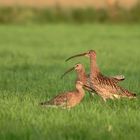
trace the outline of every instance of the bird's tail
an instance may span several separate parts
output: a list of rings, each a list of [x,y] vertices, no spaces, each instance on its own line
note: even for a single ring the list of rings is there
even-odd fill
[[[52,104],[48,101],[49,102],[43,102],[39,103],[40,106],[48,108],[57,108],[58,106]]]
[[[130,98],[136,98],[138,96],[136,94],[132,93],[131,94],[127,96]]]
[[[44,106],[50,105],[49,102],[43,102],[39,103],[39,105]]]
[[[121,88],[122,93],[122,97],[126,97],[130,99],[135,98],[137,98],[137,95],[136,94],[129,91],[127,89]]]
[[[131,99],[134,98],[138,97],[137,96],[136,94],[129,91],[125,89],[122,89],[125,96]]]

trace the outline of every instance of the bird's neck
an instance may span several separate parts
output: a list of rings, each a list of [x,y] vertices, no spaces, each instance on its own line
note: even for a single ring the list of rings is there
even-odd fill
[[[90,60],[90,72],[91,76],[96,77],[100,72],[100,71],[98,67],[97,62],[95,57],[91,55]]]
[[[77,76],[78,80],[84,82],[86,77],[86,75],[85,70],[79,70],[81,71],[77,71]]]

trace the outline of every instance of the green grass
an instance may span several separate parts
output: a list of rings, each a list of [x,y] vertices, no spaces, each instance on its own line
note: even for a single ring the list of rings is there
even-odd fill
[[[87,93],[85,98],[81,104],[71,110],[51,109],[42,108],[38,106],[39,102],[47,100],[51,98],[60,92],[68,91],[74,89],[75,73],[73,72],[62,80],[60,79],[60,75],[68,68],[79,62],[85,65],[87,72],[89,72],[89,60],[85,58],[76,59],[67,63],[63,62],[66,58],[74,54],[92,49],[96,50],[98,59],[98,63],[103,73],[109,75],[123,74],[126,76],[126,80],[122,84],[123,86],[139,95],[140,83],[140,29],[139,25],[88,25],[69,25],[61,24],[57,25],[49,25],[9,26],[0,25],[0,30],[0,140],[25,140],[29,139],[34,140],[110,140],[138,140],[140,137],[140,103],[139,99],[133,100],[108,101],[105,105],[96,95],[92,102]]]

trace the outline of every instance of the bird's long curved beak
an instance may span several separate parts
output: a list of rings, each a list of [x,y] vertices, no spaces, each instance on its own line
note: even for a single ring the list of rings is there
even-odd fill
[[[69,69],[61,76],[61,79],[68,73],[74,70],[76,68],[74,67],[73,67]]]
[[[84,56],[88,53],[81,53],[83,54],[79,54],[72,56],[65,60],[66,61],[68,61],[73,58],[78,57]]]

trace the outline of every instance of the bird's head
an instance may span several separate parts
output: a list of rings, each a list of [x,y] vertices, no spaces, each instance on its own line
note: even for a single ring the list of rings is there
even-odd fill
[[[85,71],[84,66],[82,64],[78,63],[79,64],[75,64],[75,66],[67,70],[61,77],[62,78],[67,74],[72,71],[74,70],[78,72],[83,71]]]

